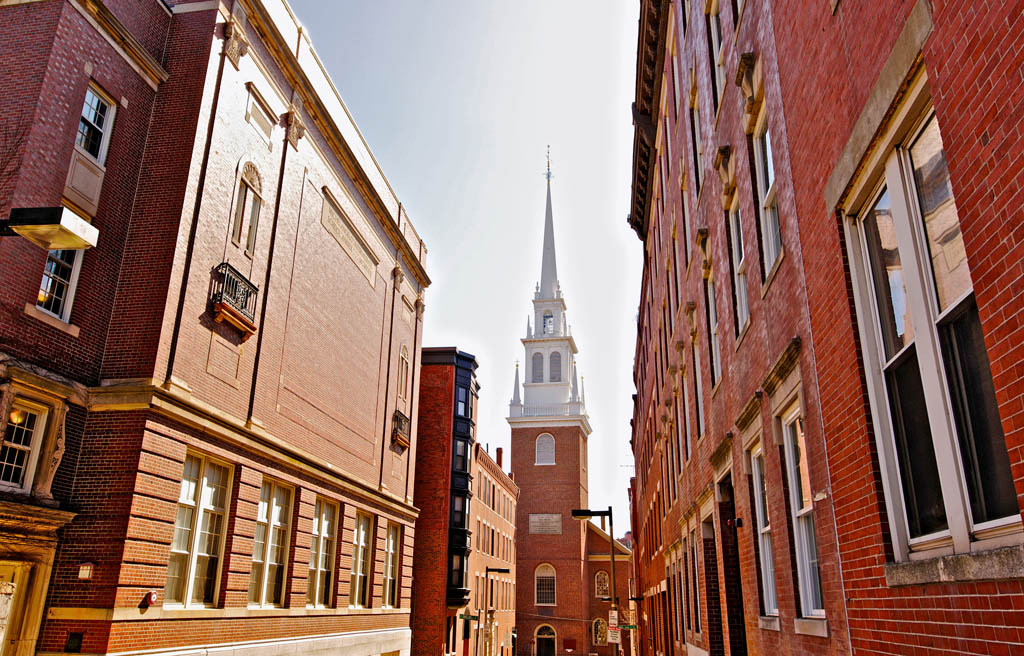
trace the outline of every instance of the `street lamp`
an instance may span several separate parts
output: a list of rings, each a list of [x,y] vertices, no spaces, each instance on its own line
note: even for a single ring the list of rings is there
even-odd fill
[[[612,508],[610,505],[607,510],[573,509],[570,514],[574,519],[583,520],[588,520],[594,517],[607,517],[609,521],[609,548],[611,576],[611,602],[610,609],[618,615],[618,609],[616,589],[615,561],[614,534]],[[618,655],[620,648],[620,643],[611,643],[614,645],[613,654]]]
[[[491,604],[491,590],[489,584],[489,577],[491,573],[500,574],[506,574],[510,573],[510,568],[499,568],[485,567],[485,574],[486,605],[485,612],[487,613],[486,634],[486,652],[489,656],[490,652],[490,637],[492,617]],[[480,620],[478,614],[478,637],[480,632],[479,629]]]

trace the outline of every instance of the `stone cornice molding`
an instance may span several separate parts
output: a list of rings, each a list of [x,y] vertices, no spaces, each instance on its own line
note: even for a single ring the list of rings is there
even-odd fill
[[[139,74],[155,90],[168,79],[169,74],[138,40],[105,5],[101,0],[71,0],[70,4],[84,16],[117,51]]]

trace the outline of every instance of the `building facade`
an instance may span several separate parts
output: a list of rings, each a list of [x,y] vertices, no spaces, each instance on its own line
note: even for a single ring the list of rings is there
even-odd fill
[[[426,250],[342,103],[300,24],[283,0],[216,2],[45,1],[3,3],[0,58],[18,65],[0,70],[6,121],[1,134],[0,214],[17,235],[0,237],[0,380],[3,434],[0,557],[0,610],[6,630],[0,653],[194,654],[220,648],[237,654],[338,652],[368,656],[409,653],[415,435]]]
[[[516,529],[516,507],[520,490],[503,468],[503,450],[497,447],[494,459],[478,442],[474,447],[474,456],[471,465],[475,495],[471,516],[474,545],[469,561],[470,614],[478,616],[478,621],[469,620],[468,632],[464,626],[462,636],[469,635],[469,650],[457,652],[469,656],[514,656],[516,633]],[[493,570],[509,570],[501,573]]]
[[[1013,91],[1020,12],[999,4],[980,9],[962,2],[909,2],[871,8],[853,3],[770,3],[762,0],[642,1],[639,31],[631,224],[644,244],[645,260],[638,328],[633,445],[638,473],[632,489],[636,573],[642,597],[639,653],[782,654],[978,654],[1024,650],[1014,609],[1024,594],[1024,528],[1022,522],[1021,330],[1017,321],[1023,243],[1010,216],[1020,174],[1009,164],[1019,140],[1012,118],[1023,104]]]
[[[568,328],[565,303],[557,276],[549,169],[545,214],[541,278],[533,297],[534,312],[522,341],[525,352],[525,380],[521,386],[518,365],[508,419],[511,429],[511,472],[521,491],[516,516],[517,553],[516,618],[518,655],[551,656],[568,652],[610,654],[612,649],[607,642],[607,622],[611,599],[595,595],[610,585],[610,573],[605,572],[598,587],[596,565],[589,560],[595,527],[587,521],[578,521],[571,516],[572,509],[588,509],[587,448],[591,428],[575,365],[576,344]],[[629,574],[624,565],[615,572],[620,602],[625,600]],[[629,550],[618,544],[617,550],[628,557]],[[602,551],[607,565],[608,543]]]
[[[417,521],[417,532],[420,542],[413,559],[413,654],[424,656],[461,653],[459,647],[468,637],[460,636],[458,610],[469,604],[471,591],[468,576],[472,548],[471,512],[473,492],[471,462],[473,458],[476,432],[475,421],[478,393],[475,357],[454,347],[435,347],[422,350],[422,378],[420,388],[419,426],[416,466],[415,504],[421,511]]]

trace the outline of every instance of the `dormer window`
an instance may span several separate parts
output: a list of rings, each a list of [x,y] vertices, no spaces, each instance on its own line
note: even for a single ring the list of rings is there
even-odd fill
[[[554,321],[553,314],[549,311],[544,313],[543,320],[543,334],[548,335],[554,334]]]

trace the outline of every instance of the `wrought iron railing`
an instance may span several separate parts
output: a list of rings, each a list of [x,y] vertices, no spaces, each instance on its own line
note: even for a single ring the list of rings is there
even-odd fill
[[[393,416],[393,426],[392,441],[404,447],[408,447],[411,443],[411,419],[399,410],[395,409]]]
[[[236,269],[227,262],[222,262],[215,271],[219,274],[216,279],[212,299],[215,304],[223,304],[229,306],[251,322],[255,322],[255,313],[258,288]]]

